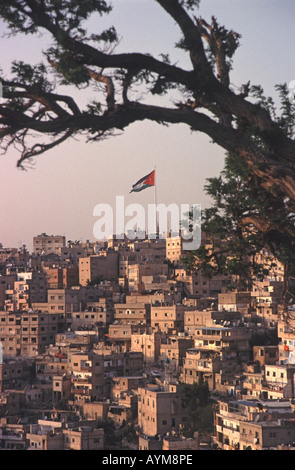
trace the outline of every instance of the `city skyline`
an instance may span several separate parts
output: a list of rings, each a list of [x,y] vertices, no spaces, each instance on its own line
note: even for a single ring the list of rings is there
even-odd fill
[[[17,170],[16,163],[19,156],[16,151],[11,149],[0,159],[1,189],[0,208],[2,220],[0,231],[0,242],[5,246],[20,246],[26,244],[30,250],[34,236],[43,233],[64,235],[68,239],[94,240],[92,231],[95,220],[93,209],[99,203],[115,204],[116,195],[124,195],[128,204],[134,202],[146,205],[153,202],[153,190],[149,189],[140,194],[128,194],[133,183],[157,166],[158,203],[196,203],[204,207],[209,205],[210,201],[203,191],[206,178],[219,175],[223,168],[224,150],[211,143],[206,135],[195,133],[181,125],[166,127],[143,121],[126,129],[123,134],[98,143],[86,144],[83,137],[77,141],[68,142],[37,158],[34,168],[24,172]],[[292,47],[292,19],[295,8],[293,3],[288,0],[279,5],[276,1],[242,2],[227,0],[221,3],[216,0],[204,1],[200,5],[198,15],[209,19],[214,14],[219,22],[241,34],[241,45],[234,57],[232,75],[232,87],[238,87],[250,80],[253,85],[261,84],[267,95],[275,96],[275,84],[290,83],[295,77],[293,67],[295,53]],[[140,2],[115,0],[113,13],[100,21],[104,27],[114,23],[121,39],[117,51],[135,51],[150,52],[157,56],[161,53],[171,53],[171,59],[178,62],[182,60],[182,53],[172,48],[180,36],[178,29],[158,5],[150,1]],[[14,38],[2,38],[1,47],[2,67],[7,74],[12,60],[23,60],[34,64],[41,59],[41,50],[47,38],[40,38],[40,45],[36,46],[36,37],[18,36]],[[1,23],[3,32],[6,27]]]

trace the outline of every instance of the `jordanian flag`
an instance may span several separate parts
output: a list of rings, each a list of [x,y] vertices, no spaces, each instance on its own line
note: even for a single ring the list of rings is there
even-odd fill
[[[142,191],[142,190],[155,185],[155,170],[152,171],[152,172],[142,178],[138,181],[132,186],[132,190],[129,192],[137,192]]]

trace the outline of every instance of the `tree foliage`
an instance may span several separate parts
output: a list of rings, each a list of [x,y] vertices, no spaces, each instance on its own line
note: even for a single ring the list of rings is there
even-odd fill
[[[286,301],[289,292],[288,277],[295,274],[295,250],[293,233],[295,215],[286,211],[284,201],[267,194],[265,190],[257,185],[244,162],[232,154],[227,154],[225,161],[225,167],[219,177],[208,178],[204,190],[211,197],[212,203],[211,207],[203,210],[202,215],[202,230],[208,243],[203,243],[199,249],[191,252],[182,258],[187,270],[200,269],[205,276],[209,278],[217,274],[228,275],[237,280],[231,286],[242,290],[251,290],[253,280],[263,280],[279,262],[283,264],[285,273],[285,287],[283,291],[283,296]],[[258,255],[264,253],[263,258]]]
[[[210,400],[210,395],[208,383],[200,378],[200,382],[196,382],[192,385],[183,385],[181,394],[183,405],[189,412],[189,418],[185,425],[184,434],[188,437],[192,437],[193,433],[197,431],[200,433],[213,432],[213,409]]]
[[[18,166],[23,167],[33,158],[78,135],[86,134],[88,141],[98,141],[125,129],[135,122],[147,120],[163,124],[185,124],[192,130],[207,134],[212,140],[245,164],[258,192],[261,188],[273,200],[284,201],[284,214],[293,213],[295,206],[295,158],[294,127],[295,105],[289,96],[286,84],[278,86],[278,90],[282,98],[282,107],[277,111],[271,98],[265,98],[261,87],[245,82],[238,91],[231,86],[230,77],[234,55],[240,44],[240,34],[221,25],[214,16],[209,20],[197,17],[198,0],[152,0],[175,21],[181,36],[176,46],[190,59],[191,68],[186,69],[172,63],[166,53],[159,58],[147,53],[116,53],[118,35],[115,26],[91,34],[87,29],[88,20],[92,15],[101,16],[111,12],[111,4],[105,0],[7,0],[1,7],[0,16],[5,22],[10,34],[36,35],[45,31],[53,41],[44,53],[44,61],[37,65],[13,61],[10,76],[0,76],[5,92],[3,101],[0,106],[0,141],[5,153],[11,145],[20,149]],[[57,92],[60,84],[74,86],[82,93],[84,88],[93,87],[95,97],[81,108],[71,95]],[[154,105],[153,96],[165,97],[172,89],[180,91],[182,97],[178,102],[168,106],[165,98],[162,105]],[[258,214],[251,220],[254,225],[267,230],[263,218]],[[136,91],[139,86],[145,97],[144,103],[139,100]]]

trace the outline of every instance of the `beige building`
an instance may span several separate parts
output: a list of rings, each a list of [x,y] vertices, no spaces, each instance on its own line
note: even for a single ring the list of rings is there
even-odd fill
[[[254,346],[253,349],[253,360],[259,362],[260,366],[263,366],[267,364],[277,364],[279,359],[279,353],[278,346],[267,345],[265,346]]]
[[[204,326],[214,326],[226,324],[239,324],[242,319],[242,315],[240,312],[224,311],[218,311],[209,309],[205,310],[201,310],[195,309],[196,310],[185,311],[184,316],[184,331],[190,336],[194,336],[195,330],[197,327]]]
[[[173,384],[169,384],[166,388],[156,387],[144,387],[138,389],[138,424],[142,433],[150,436],[154,436],[158,434],[165,434],[173,429],[177,429],[186,423],[188,410],[184,409],[180,393],[181,385]]]
[[[45,233],[41,233],[43,234],[33,237],[33,250],[36,255],[51,254],[59,254],[61,248],[65,246],[66,240],[64,236],[56,235],[48,235]]]
[[[72,392],[75,396],[75,400],[79,401],[85,399],[85,398],[92,399],[103,396],[104,374],[104,360],[103,356],[93,353],[82,353],[77,352],[70,355],[69,360],[69,368],[72,378]]]
[[[114,402],[119,402],[122,395],[138,389],[138,387],[142,385],[143,379],[144,381],[143,376],[125,376],[121,377],[114,377],[112,378],[111,387],[111,400],[116,401]]]
[[[183,305],[171,305],[167,303],[157,305],[152,305],[151,310],[151,327],[162,332],[167,333],[171,330],[183,331],[184,327],[184,315],[185,311],[195,310],[195,307],[187,307]]]
[[[295,364],[295,332],[292,324],[288,324],[287,322],[283,321],[279,321],[277,325],[277,331],[278,337],[280,341],[278,345],[279,359],[279,363],[285,363]]]
[[[87,420],[103,421],[107,419],[108,411],[110,407],[110,402],[108,399],[107,401],[91,402],[81,402],[80,405],[83,415]]]
[[[295,399],[295,364],[275,365],[277,364],[271,365],[267,364],[264,368],[264,380],[261,395],[263,399],[267,400],[290,399]]]
[[[159,275],[163,276],[167,276],[168,272],[168,265],[161,261],[143,261],[142,263],[128,264],[128,271],[127,275],[129,292],[130,291],[146,290],[145,284],[143,282],[145,278],[150,283],[152,277]]]
[[[162,364],[169,362],[170,364],[175,366],[175,370],[182,366],[186,353],[188,349],[193,347],[193,339],[186,337],[182,332],[177,335],[170,335],[166,338],[162,340],[160,350],[160,360]]]
[[[114,324],[109,325],[108,329],[107,340],[109,344],[111,343],[113,347],[122,351],[126,352],[131,349],[131,339],[134,333],[137,335],[146,333],[147,326],[143,324],[129,324],[114,322]]]
[[[14,283],[17,279],[17,275],[15,274],[11,274],[13,275],[0,275],[0,310],[4,310],[4,307],[6,302],[5,301],[9,300],[9,296],[8,292],[12,293],[13,295],[14,287]]]
[[[102,298],[97,302],[87,302],[86,306],[82,310],[75,312],[71,312],[71,327],[73,330],[80,327],[93,327],[97,325],[107,326],[114,321],[114,312],[113,303],[110,299],[106,298]]]
[[[157,362],[160,356],[161,346],[161,338],[162,336],[160,332],[153,332],[149,334],[148,333],[144,334],[132,334],[131,341],[131,351],[138,352],[142,353],[144,362],[152,364]]]
[[[115,280],[118,276],[119,256],[117,252],[113,251],[106,251],[101,254],[87,257],[83,258],[79,258],[79,282],[81,286],[86,286],[90,282],[96,282],[98,283],[104,280]]]
[[[187,350],[182,369],[182,372],[180,376],[180,382],[191,385],[197,383],[201,380],[207,381],[210,390],[214,390],[216,386],[216,374],[222,369],[221,357],[213,351],[205,350],[201,350],[192,348]]]
[[[4,302],[4,309],[7,311],[24,311],[32,307],[34,302],[45,302],[47,297],[46,276],[43,272],[37,272],[28,272],[18,273],[13,285],[5,291],[6,299]]]
[[[137,303],[131,302],[133,303],[126,303],[124,304],[120,303],[114,305],[115,314],[114,312],[114,320],[123,323],[128,324],[126,323],[133,324],[140,324],[150,325],[150,313],[151,307],[150,303],[142,304],[144,303]]]
[[[26,384],[30,384],[31,376],[32,361],[27,359],[19,358],[21,357],[16,358],[12,357],[13,358],[4,358],[0,364],[0,392],[9,389],[19,389],[24,388]]]
[[[68,266],[66,267],[51,267],[43,268],[46,274],[47,284],[47,289],[69,289],[70,287],[79,285],[79,271],[78,266]]]
[[[187,291],[190,295],[200,297],[200,298],[209,297],[217,298],[218,294],[226,291],[226,287],[230,282],[230,276],[220,275],[222,274],[214,275],[213,274],[212,278],[206,278],[199,269],[188,273],[184,268],[175,269],[175,277],[176,281],[184,286],[186,293]]]
[[[194,344],[195,348],[203,349],[218,352],[225,352],[225,354],[229,354],[231,352],[238,354],[239,362],[248,362],[250,359],[250,340],[252,336],[252,331],[246,327],[228,327],[219,325],[221,326],[215,326],[199,327],[195,329],[194,340]]]
[[[45,313],[37,313],[32,311],[32,312],[15,313],[9,312],[0,312],[0,340],[2,344],[3,352],[3,356],[19,356],[26,357],[35,356],[45,351],[46,346],[53,343],[55,340],[55,336],[58,331],[59,319],[59,315],[52,315]]]
[[[247,313],[252,305],[252,298],[251,293],[247,292],[228,292],[226,293],[222,293],[218,294],[218,310],[233,311],[239,311]]]
[[[182,240],[183,239],[179,236],[175,237],[167,237],[166,240],[166,259],[167,259],[172,262],[176,263],[180,261],[183,254]]]
[[[79,426],[81,427],[70,429],[63,429],[64,441],[64,450],[90,450],[88,451],[103,450],[104,448],[104,430],[100,428],[101,429],[96,429],[92,427],[86,426]]]
[[[295,427],[294,414],[289,401],[274,401],[272,400],[264,402],[260,400],[228,400],[224,398],[218,401],[218,406],[215,413],[215,439],[218,447],[224,450],[274,450],[280,445],[293,442]]]

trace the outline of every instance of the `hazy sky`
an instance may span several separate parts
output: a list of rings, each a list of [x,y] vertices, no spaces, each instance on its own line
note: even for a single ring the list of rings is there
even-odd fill
[[[26,245],[31,251],[33,237],[43,232],[56,235],[65,235],[67,239],[94,240],[93,227],[97,218],[93,216],[93,209],[99,203],[108,203],[115,209],[116,196],[124,196],[126,205],[136,202],[145,205],[153,202],[153,189],[147,189],[140,193],[129,194],[132,184],[157,166],[157,203],[187,203],[207,206],[211,203],[203,191],[206,178],[218,175],[223,168],[224,151],[210,142],[208,137],[199,133],[192,134],[189,129],[181,125],[165,127],[145,122],[131,126],[121,135],[99,143],[86,144],[84,139],[68,142],[37,158],[34,169],[26,171],[17,170],[16,163],[19,156],[12,147],[8,153],[0,158],[0,242],[6,247]],[[250,80],[252,84],[261,84],[267,95],[276,96],[274,86],[279,83],[288,83],[295,78],[294,26],[295,10],[295,0],[202,0],[197,15],[209,20],[213,14],[220,23],[242,34],[241,45],[234,58],[234,68],[231,75],[232,85],[238,87]],[[149,52],[158,57],[160,53],[169,53],[173,62],[188,68],[189,62],[182,52],[173,48],[180,37],[179,29],[153,0],[113,0],[114,12],[101,20],[91,22],[91,29],[98,32],[107,26],[115,25],[121,39],[117,52]],[[46,44],[46,38],[20,36],[13,38],[2,38],[0,45],[0,65],[7,74],[12,60],[22,60],[32,63],[40,62],[42,49]],[[1,31],[5,32],[5,26],[0,23]],[[93,96],[93,89],[87,93]]]

